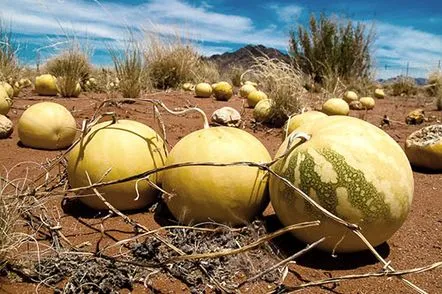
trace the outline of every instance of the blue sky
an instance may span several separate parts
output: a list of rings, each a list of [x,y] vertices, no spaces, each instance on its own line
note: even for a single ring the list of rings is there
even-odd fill
[[[430,70],[434,70],[442,56],[442,1],[353,1],[345,0],[325,1],[321,0],[279,1],[249,1],[218,0],[210,1],[184,0],[131,0],[127,1],[67,0],[2,0],[1,18],[9,24],[20,46],[20,57],[24,62],[34,64],[38,52],[43,60],[62,47],[63,36],[66,32],[88,40],[89,47],[93,49],[92,61],[97,64],[110,64],[110,59],[107,53],[108,46],[120,46],[127,36],[127,28],[158,32],[166,35],[180,32],[193,39],[200,52],[205,55],[235,50],[247,44],[261,44],[287,51],[289,30],[300,24],[306,24],[310,14],[321,12],[363,22],[370,26],[374,24],[377,36],[373,52],[376,60],[377,77],[386,77],[404,74],[408,62],[410,76],[425,77]]]

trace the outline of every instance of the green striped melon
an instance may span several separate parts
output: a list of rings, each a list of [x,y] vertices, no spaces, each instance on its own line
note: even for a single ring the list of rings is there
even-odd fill
[[[356,118],[344,116],[331,116],[309,122],[299,127],[293,134],[303,132],[312,136],[309,140],[297,146],[290,152],[276,162],[273,168],[275,172],[288,180],[307,194],[314,200],[330,212],[351,223],[357,224],[362,228],[362,232],[372,245],[376,246],[387,240],[401,227],[409,212],[413,194],[414,186],[412,170],[405,154],[401,148],[388,134],[371,124]],[[322,225],[311,229],[294,231],[296,237],[308,243],[314,242],[324,236],[328,238],[318,247],[326,251],[351,252],[367,249],[357,236],[341,225],[326,217],[313,207],[273,175],[270,179],[270,192],[271,202],[278,217],[285,226],[305,221],[320,220]],[[281,145],[276,156],[282,156],[287,149],[290,136]],[[295,139],[292,144],[297,144],[299,139]]]

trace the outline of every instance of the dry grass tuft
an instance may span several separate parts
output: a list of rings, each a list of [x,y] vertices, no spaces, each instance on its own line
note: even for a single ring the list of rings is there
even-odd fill
[[[145,89],[146,86],[144,82],[146,73],[145,64],[142,47],[140,43],[132,39],[125,44],[125,48],[123,53],[119,53],[114,49],[109,49],[113,62],[117,79],[114,84],[119,83],[114,87],[118,87],[124,98],[137,98],[141,96],[141,91]],[[108,83],[107,87],[112,84]]]
[[[8,82],[12,84],[18,80],[20,74],[21,68],[17,58],[17,52],[18,48],[13,39],[11,29],[6,27],[5,23],[0,19],[0,81],[4,81]]]
[[[145,52],[145,58],[147,66],[147,70],[148,78],[154,88],[161,89],[178,88],[182,84],[186,82],[198,82],[203,81],[212,82],[219,79],[218,69],[214,63],[203,61],[200,55],[191,42],[184,39],[177,34],[174,37],[165,39],[158,35],[154,34],[147,34],[145,41],[146,45]]]
[[[59,89],[59,92],[62,97],[78,97],[78,84],[83,84],[85,80],[89,77],[91,70],[88,54],[75,40],[69,42],[69,44],[66,49],[56,56],[47,61],[45,65],[45,71],[57,77],[57,85]]]
[[[302,73],[286,62],[276,59],[272,59],[268,57],[255,57],[255,63],[251,68],[255,80],[257,80],[260,87],[273,101],[268,123],[277,126],[282,126],[291,114],[300,112],[304,105],[303,95],[305,91],[304,86],[303,88],[304,81]]]
[[[213,83],[220,81],[221,78],[219,70],[217,65],[213,62],[205,60],[199,60],[201,61],[197,64],[197,68],[196,71],[192,74],[194,74],[193,82],[196,83],[202,82]]]

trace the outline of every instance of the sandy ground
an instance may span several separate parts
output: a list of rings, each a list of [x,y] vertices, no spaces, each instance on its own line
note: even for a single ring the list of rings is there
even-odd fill
[[[381,245],[377,250],[398,270],[424,266],[442,260],[442,174],[414,171],[415,189],[414,199],[410,215],[404,225],[388,242]],[[442,120],[442,112],[437,112],[430,100],[399,97],[378,100],[375,109],[366,113],[362,111],[351,111],[350,115],[364,119],[378,126],[384,115],[388,115],[392,122],[390,127],[386,127],[385,131],[402,146],[407,136],[416,129]],[[370,253],[344,254],[333,257],[320,251],[311,251],[291,265],[285,284],[289,286],[309,281],[344,275],[379,271],[383,267]],[[62,197],[49,200],[48,205],[61,213],[62,231],[73,244],[80,244],[87,241],[91,243],[92,250],[102,235],[100,228],[101,224],[105,224],[106,235],[97,246],[102,246],[133,235],[133,230],[118,217],[114,217],[104,220],[80,214],[66,206],[62,207]],[[22,164],[26,161],[42,163],[59,155],[61,151],[45,151],[26,148],[19,144],[17,130],[9,138],[0,141],[0,164],[8,170],[16,166],[12,175],[31,177],[41,172],[32,164]],[[16,99],[13,110],[9,114],[10,119],[16,124],[25,106],[42,101],[55,101],[64,105],[73,112],[79,126],[82,120],[91,116],[96,106],[106,97],[101,94],[84,94],[76,99],[65,99],[33,96],[29,92]],[[396,279],[372,278],[341,282],[327,288],[311,288],[300,291],[304,293],[406,293],[411,291]],[[220,102],[209,99],[194,98],[190,93],[178,92],[147,94],[145,98],[161,99],[168,107],[199,106],[209,115],[215,110],[223,106],[231,106],[241,111],[243,100],[236,96],[227,102]],[[198,114],[191,114],[184,117],[176,117],[165,114],[163,118],[167,131],[168,142],[172,147],[181,138],[187,134],[202,127],[202,122]],[[268,149],[273,156],[282,141],[283,133],[281,129],[274,129],[261,126],[257,128],[251,123],[252,113],[251,109],[245,109],[243,115],[245,130],[255,135]],[[121,118],[128,118],[142,122],[152,126],[156,126],[151,106],[146,103],[138,102],[134,104],[125,104],[118,108],[109,107],[102,110],[109,111],[116,111]],[[171,277],[160,275],[153,279],[148,291],[141,285],[137,285],[133,292],[178,293],[185,293],[190,290],[183,284]],[[430,293],[442,293],[442,269],[420,274],[411,275],[408,279]],[[0,277],[0,293],[34,293],[36,284],[19,282]],[[427,116],[433,120],[420,126],[410,126],[403,124],[407,112],[419,107],[424,108]],[[284,236],[272,241],[284,254],[288,255],[305,246],[290,236]],[[150,229],[159,228],[160,222],[151,212],[138,212],[130,216]],[[242,289],[243,292],[256,293],[264,293],[272,289],[275,285],[259,283]],[[279,227],[270,205],[265,212],[265,217]],[[52,290],[42,287],[38,291],[50,293]]]

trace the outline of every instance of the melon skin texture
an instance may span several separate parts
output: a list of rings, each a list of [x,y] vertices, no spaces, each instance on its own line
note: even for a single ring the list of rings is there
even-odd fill
[[[216,100],[221,101],[228,101],[233,95],[233,89],[231,85],[229,83],[225,82],[218,82],[213,89],[213,92]]]
[[[17,127],[20,140],[22,144],[28,147],[40,149],[56,150],[66,148],[72,144],[76,135],[76,121],[70,112],[63,106],[57,103],[49,102],[40,102],[26,109],[20,118]]]
[[[313,120],[320,119],[328,116],[325,113],[317,111],[308,111],[301,114],[294,115],[289,118],[288,123],[287,130],[287,134],[290,134],[296,129],[302,125]]]
[[[52,96],[56,96],[58,92],[57,81],[57,79],[53,76],[49,74],[42,74],[44,75],[37,76],[35,80],[35,90],[39,95]]]
[[[268,97],[264,92],[257,90],[249,93],[249,94],[247,97],[248,106],[251,107],[255,107],[258,102],[262,100],[268,99]]]
[[[252,92],[257,90],[254,85],[248,84],[246,84],[242,86],[239,91],[241,97],[243,98],[247,98],[248,95]]]
[[[209,98],[212,94],[213,91],[211,85],[207,83],[200,83],[198,84],[197,84],[194,90],[195,92],[196,97],[207,98]]]
[[[375,106],[375,100],[371,97],[363,97],[359,100],[363,107],[364,108],[370,110],[374,108]]]
[[[72,188],[90,186],[86,173],[90,176],[92,183],[122,179],[164,166],[166,158],[166,151],[163,147],[163,141],[155,131],[146,125],[132,120],[119,120],[115,123],[108,121],[97,124],[91,130],[73,149],[67,156],[68,162],[67,170],[69,182]],[[130,210],[143,208],[152,203],[158,194],[156,189],[148,184],[147,180],[138,181],[139,198],[137,200],[136,185],[136,180],[97,188],[100,193],[111,205],[120,210]],[[107,210],[107,206],[91,191],[84,191],[83,194],[95,196],[79,197],[80,201],[95,210]],[[158,174],[152,174],[149,179],[154,183],[159,184]],[[106,173],[110,168],[110,172]]]
[[[347,103],[351,103],[353,101],[358,101],[358,95],[353,91],[347,91],[344,93],[343,100],[347,102]]]
[[[273,101],[270,99],[266,99],[259,101],[254,108],[253,112],[253,116],[256,121],[261,122],[267,122],[270,118],[271,110]]]
[[[0,115],[6,115],[9,111],[12,105],[12,101],[8,95],[8,94],[4,88],[0,86]]]
[[[348,103],[343,100],[344,99],[336,98],[332,98],[328,100],[323,104],[322,108],[322,112],[323,112],[328,115],[348,115],[348,114],[350,110]]]
[[[388,134],[371,124],[353,117],[335,116],[309,122],[296,129],[311,135],[311,139],[301,144],[275,164],[273,170],[299,188],[327,210],[348,222],[359,225],[364,235],[372,245],[376,246],[386,241],[401,227],[409,212],[413,196],[414,186],[412,170],[403,150]],[[325,236],[329,237],[317,247],[330,253],[345,234],[345,237],[336,249],[337,252],[354,252],[368,249],[363,242],[346,228],[323,215],[300,196],[275,177],[270,177],[270,192],[271,202],[278,217],[285,226],[307,221],[321,220],[321,226],[292,232],[297,238],[307,243],[311,243]],[[286,151],[289,138],[287,138],[278,150],[276,158]],[[297,138],[293,144],[299,143]]]
[[[385,98],[385,94],[383,89],[377,88],[379,89],[375,89],[374,94],[375,97],[379,99],[383,99]]]
[[[248,223],[264,210],[268,203],[268,173],[255,167],[239,166],[220,167],[206,166],[196,166],[192,167],[181,167],[167,170],[161,174],[163,189],[172,194],[166,202],[169,209],[176,219],[183,223],[188,224],[213,221],[231,225],[235,225]],[[200,163],[204,162],[227,163],[242,161],[248,161],[262,163],[271,161],[271,157],[266,149],[260,141],[250,134],[242,130],[229,127],[215,127],[196,131],[182,138],[171,151],[166,162],[166,166],[179,163],[190,162]]]
[[[0,82],[0,86],[4,88],[9,98],[13,98],[14,96],[14,90],[13,88],[9,83],[5,82]]]
[[[414,132],[407,138],[405,145],[405,152],[410,162],[414,166],[434,170],[442,170],[442,125],[431,125],[433,126],[428,126]]]

